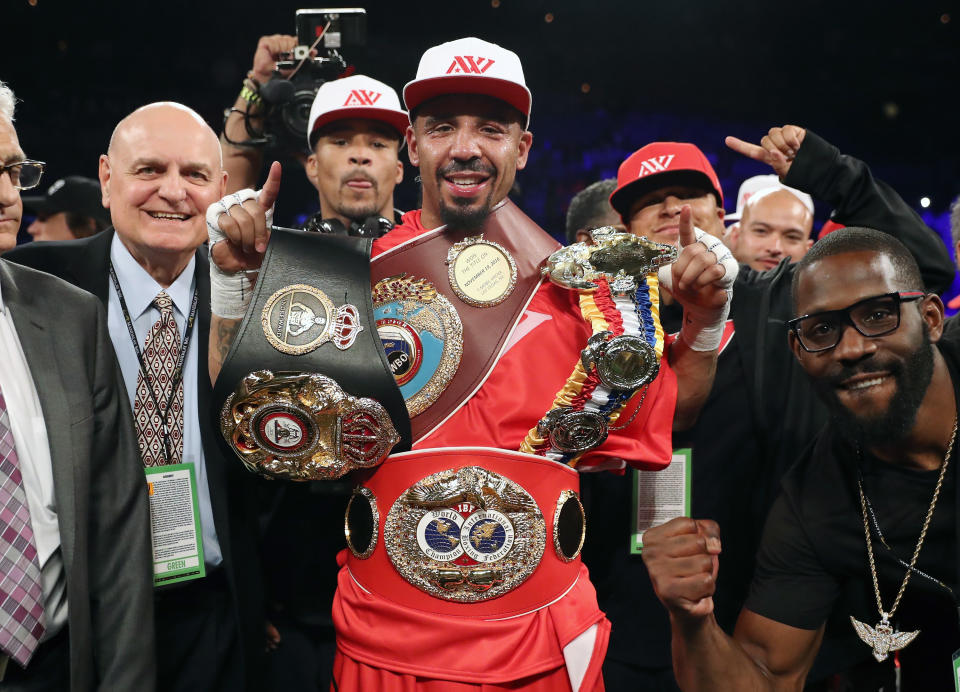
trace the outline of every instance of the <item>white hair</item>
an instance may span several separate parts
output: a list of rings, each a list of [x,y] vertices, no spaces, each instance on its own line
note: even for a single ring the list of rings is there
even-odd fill
[[[12,123],[14,119],[14,115],[16,99],[13,92],[5,82],[0,81],[0,115],[6,118]]]

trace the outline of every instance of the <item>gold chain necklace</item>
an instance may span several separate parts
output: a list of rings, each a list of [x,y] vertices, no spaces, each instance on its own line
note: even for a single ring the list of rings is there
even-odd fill
[[[919,630],[908,632],[896,632],[889,622],[899,605],[917,561],[935,508],[953,449],[958,427],[958,419],[955,417],[952,433],[928,510],[913,555],[898,592],[889,612],[884,611],[881,599],[869,525],[866,498],[862,485],[862,480],[858,478],[858,483],[869,563],[877,605],[881,618],[880,623],[874,628],[850,616],[853,626],[861,640],[873,649],[873,655],[877,661],[884,661],[890,652],[904,648],[918,636]],[[863,458],[858,444],[858,458]]]

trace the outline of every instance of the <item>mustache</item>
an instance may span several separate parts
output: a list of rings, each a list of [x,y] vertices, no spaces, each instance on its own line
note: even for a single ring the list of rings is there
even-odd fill
[[[472,159],[468,161],[453,161],[440,168],[438,172],[442,177],[447,177],[453,174],[469,172],[486,174],[491,177],[495,176],[497,171],[492,165],[488,165],[477,159]]]
[[[341,185],[347,184],[349,181],[354,180],[361,179],[372,184],[375,188],[377,186],[377,182],[375,178],[365,171],[358,168],[359,169],[354,169],[345,174],[341,178]]]
[[[886,359],[879,359],[873,356],[852,366],[842,365],[838,371],[823,378],[823,383],[833,386],[838,386],[843,382],[858,375],[882,371],[887,372],[894,376],[898,375],[902,369],[901,364],[895,361]]]

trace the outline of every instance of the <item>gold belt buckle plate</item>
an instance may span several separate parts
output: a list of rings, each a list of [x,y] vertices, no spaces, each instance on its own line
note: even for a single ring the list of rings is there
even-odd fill
[[[478,466],[440,471],[424,478],[406,490],[393,504],[386,519],[384,530],[385,543],[390,560],[403,578],[412,585],[431,595],[445,600],[469,603],[495,598],[516,588],[535,571],[543,555],[546,539],[545,521],[536,501],[525,489],[510,479]]]

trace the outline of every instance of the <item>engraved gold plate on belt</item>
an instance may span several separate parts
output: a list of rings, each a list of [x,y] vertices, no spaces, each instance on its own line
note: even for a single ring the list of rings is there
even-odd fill
[[[220,415],[221,433],[249,470],[268,477],[295,480],[320,480],[338,478],[355,469],[374,466],[382,462],[399,439],[390,417],[381,404],[371,398],[350,396],[331,378],[315,373],[276,373],[263,369],[247,375],[225,402]]]
[[[401,576],[409,583],[431,595],[445,600],[469,603],[495,598],[516,588],[533,573],[542,558],[546,541],[546,531],[544,518],[534,498],[521,486],[508,478],[478,466],[468,466],[430,474],[403,492],[390,509],[384,526],[385,543],[390,560]]]

